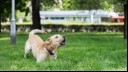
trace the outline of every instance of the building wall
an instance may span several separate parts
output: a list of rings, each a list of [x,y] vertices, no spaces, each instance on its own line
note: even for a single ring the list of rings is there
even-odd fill
[[[48,22],[55,23],[68,22],[83,22],[92,23],[90,22],[94,23],[92,22],[96,23],[101,23],[101,18],[99,17],[95,17],[94,16],[93,21],[91,21],[91,17],[43,17],[45,18],[41,18],[41,23],[47,23]]]

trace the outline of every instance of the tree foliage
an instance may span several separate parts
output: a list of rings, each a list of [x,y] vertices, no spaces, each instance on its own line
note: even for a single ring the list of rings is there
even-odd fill
[[[3,17],[6,18],[11,16],[11,1],[13,0],[0,0],[0,9],[2,17],[3,19]],[[15,0],[15,5],[16,3],[15,8],[17,10],[19,10],[23,12],[23,11],[27,11],[28,9],[26,6],[28,0]]]
[[[2,21],[6,21],[6,18],[10,18],[11,16],[11,1],[13,0],[0,0],[0,33],[1,31],[1,23]],[[28,8],[26,6],[28,0],[15,0],[15,5],[16,3],[15,8],[16,10],[25,11],[26,11],[27,14]]]
[[[126,1],[128,0],[63,0],[63,9],[66,10],[86,10],[97,9],[101,9],[110,11],[113,10],[117,12],[122,12],[123,10],[123,4],[128,2]]]
[[[109,9],[110,7],[107,1],[105,0],[63,0],[63,9],[66,10],[85,10],[98,9]]]
[[[50,10],[55,8],[56,7],[56,3],[55,0],[40,0],[40,9],[43,10]]]
[[[111,9],[111,5],[114,4],[114,10],[117,11],[123,11],[123,4],[127,3],[127,0],[63,0],[63,10],[83,10],[87,9],[85,10],[89,9],[87,10],[96,9],[102,9],[109,10]],[[11,11],[11,0],[0,0],[0,7],[1,15],[4,17],[10,17]],[[40,10],[49,10],[53,9],[57,6],[57,2],[56,1],[58,0],[39,0],[41,1],[40,4]],[[16,8],[14,9],[19,10],[22,12],[24,11],[28,12],[28,10],[27,6],[26,6],[29,0],[15,0]]]
[[[63,3],[63,9],[66,10],[81,10],[79,9],[83,10],[87,9],[91,9],[92,6],[90,5],[88,6],[87,4],[92,0],[64,0]],[[97,7],[96,5],[95,7]]]

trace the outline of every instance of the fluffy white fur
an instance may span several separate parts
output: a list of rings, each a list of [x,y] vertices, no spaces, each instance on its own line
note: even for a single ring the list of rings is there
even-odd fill
[[[34,33],[47,33],[41,30],[35,29],[33,30],[29,33],[29,36],[27,42],[26,40],[25,48],[25,52],[24,57],[26,58],[28,53],[29,53],[31,50],[34,57],[36,60],[36,62],[40,62],[47,59],[56,59],[57,57],[57,51],[59,47],[65,44],[65,36],[63,36],[59,34],[54,35],[49,38],[45,41],[44,41],[37,35]]]

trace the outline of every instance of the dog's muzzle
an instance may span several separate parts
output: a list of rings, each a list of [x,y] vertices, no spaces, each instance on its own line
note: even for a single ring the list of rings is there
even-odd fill
[[[63,36],[64,40],[60,43],[61,47],[63,45],[65,45],[65,39],[66,41],[65,36]]]

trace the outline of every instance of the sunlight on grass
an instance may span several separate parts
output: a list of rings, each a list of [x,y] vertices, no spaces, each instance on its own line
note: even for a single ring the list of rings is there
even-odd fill
[[[0,40],[9,40],[11,38],[7,37],[2,37],[4,38],[0,38]]]
[[[18,69],[17,66],[13,65],[11,66],[11,70],[17,70]]]
[[[120,68],[116,69],[112,68],[110,69],[105,69],[102,71],[127,71],[127,68]]]

